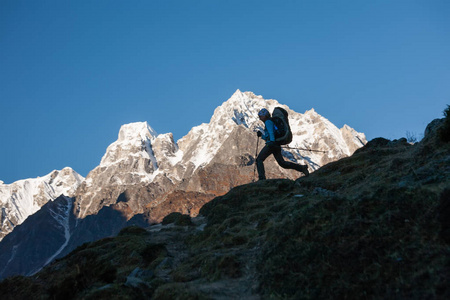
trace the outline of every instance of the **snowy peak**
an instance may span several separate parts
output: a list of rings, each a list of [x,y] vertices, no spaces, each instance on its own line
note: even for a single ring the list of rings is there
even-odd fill
[[[69,166],[59,171],[55,170],[42,177],[20,180],[10,184],[0,184],[0,204],[6,204],[14,200],[26,200],[27,207],[38,205],[39,207],[43,205],[39,201],[47,201],[51,199],[53,200],[63,194],[70,197],[73,196],[79,183],[85,179],[72,169]]]
[[[155,130],[149,126],[147,122],[137,122],[128,124],[122,125],[120,129],[117,141],[113,143],[108,147],[106,152],[101,161],[100,166],[102,167],[117,163],[127,158],[130,154],[136,156],[142,156],[142,158],[153,160],[153,156],[151,148],[151,141],[157,137],[157,134]]]
[[[49,191],[48,195],[51,196],[52,200],[62,195],[68,196],[69,197],[73,197],[79,184],[84,180],[83,176],[82,176],[69,167],[66,167],[59,171],[55,170],[46,176],[44,177],[44,181],[49,187]]]
[[[134,123],[126,124],[121,126],[118,137],[118,142],[122,142],[127,141],[132,142],[138,140],[152,139],[157,136],[156,132],[153,128],[149,126],[147,122],[136,122]]]
[[[250,99],[254,99],[266,101],[261,95],[257,95],[250,91],[242,92],[238,89],[237,89],[227,102],[230,101],[232,102],[233,100],[242,101],[247,101]]]
[[[20,180],[10,184],[0,184],[0,201],[1,209],[0,239],[13,230],[14,227],[20,224],[29,216],[33,214],[49,201],[53,200],[62,195],[72,197],[84,178],[68,166],[60,171],[55,170],[45,176],[31,179]]]
[[[120,194],[130,187],[142,184],[149,184],[162,172],[161,167],[168,168],[180,160],[177,155],[178,148],[173,141],[173,134],[165,134],[159,135],[149,126],[147,122],[137,122],[121,126],[117,140],[108,146],[99,166],[94,169],[87,175],[86,179],[77,190],[75,208],[78,217],[83,218],[88,215],[97,213],[104,206],[108,206],[115,203]]]
[[[253,130],[258,120],[257,114],[266,101],[261,97],[248,92],[242,93],[239,89],[229,99],[216,108],[208,124],[202,124],[191,129],[189,133],[178,141],[179,148],[183,153],[183,161],[187,165],[192,163],[194,170],[209,163],[213,158],[234,129],[240,125]]]
[[[265,100],[262,96],[258,96],[251,92],[242,92],[238,89],[231,97],[215,110],[210,123],[214,126],[219,126],[223,124],[228,124],[243,125],[248,128],[251,128],[257,122],[259,122],[258,113],[261,108],[265,108],[272,109],[276,106],[283,106],[274,100]]]

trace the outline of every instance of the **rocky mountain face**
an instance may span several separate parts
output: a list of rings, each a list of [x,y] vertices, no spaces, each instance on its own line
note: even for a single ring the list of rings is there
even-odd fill
[[[161,171],[159,170],[156,157],[160,157],[163,162],[167,161],[170,157],[170,153],[162,153],[166,150],[164,147],[152,147],[152,144],[159,145],[164,144],[169,135],[164,135],[158,136],[152,128],[145,122],[123,125],[120,130],[118,140],[109,146],[98,167],[91,171],[76,192],[76,213],[78,217],[83,218],[88,215],[95,214],[104,206],[108,206],[115,204],[120,194],[129,189],[138,186],[144,187],[148,185],[159,187],[150,189],[156,194],[162,194],[166,192],[165,185],[171,186],[170,179],[164,176],[158,176],[165,178],[155,179]],[[126,214],[129,209],[132,214],[142,213],[144,208],[141,203],[127,198],[127,201],[121,201],[120,209]],[[172,141],[170,145],[175,146]],[[167,154],[167,158],[162,156]]]
[[[91,171],[84,180],[79,176],[73,175],[73,185],[65,190],[57,176],[47,186],[53,187],[50,200],[64,193],[72,211],[54,214],[52,225],[46,225],[49,214],[42,213],[29,220],[6,241],[1,243],[0,265],[5,265],[0,276],[15,274],[31,274],[53,259],[68,253],[83,243],[115,234],[123,227],[132,223],[160,223],[169,213],[178,212],[193,217],[197,216],[202,206],[217,196],[223,195],[233,188],[251,182],[256,178],[254,166],[256,149],[261,150],[263,142],[258,140],[254,131],[261,130],[263,125],[256,115],[262,107],[271,111],[279,105],[287,110],[294,138],[289,147],[324,151],[314,152],[297,149],[286,149],[282,152],[286,159],[309,166],[310,171],[316,170],[325,164],[350,155],[366,143],[365,136],[345,125],[341,130],[313,110],[300,114],[273,100],[267,100],[250,92],[243,93],[238,90],[231,97],[215,110],[210,122],[194,127],[186,136],[175,142],[172,134],[157,134],[146,121],[124,125],[120,128],[118,139],[108,147],[98,167]],[[265,163],[267,178],[283,178],[296,179],[301,175],[295,171],[281,169],[271,156]],[[62,238],[47,242],[49,248],[30,256],[27,249],[32,249],[44,232],[51,236],[53,232]],[[29,229],[34,233],[25,241],[23,237]]]
[[[450,295],[450,237],[450,115],[445,123],[441,120],[435,121],[428,126],[423,140],[413,145],[402,139],[392,141],[381,138],[374,139],[351,155],[321,167],[309,176],[295,180],[273,179],[240,185],[204,204],[197,217],[192,218],[187,214],[173,213],[165,217],[162,223],[141,228],[134,226],[125,228],[116,236],[85,244],[61,259],[50,264],[31,277],[16,276],[0,282],[0,293],[4,299],[103,299],[113,297],[123,299],[322,299],[334,298],[347,299],[448,299]],[[196,180],[207,190],[214,190],[222,179],[215,169],[201,168]],[[198,194],[186,192],[160,202],[164,205],[183,197],[187,206]],[[225,164],[221,149],[209,164]],[[119,196],[123,202],[132,195],[126,193]],[[206,177],[218,183],[201,182]],[[231,133],[229,137],[233,139],[236,133]],[[95,216],[89,215],[82,221]]]
[[[39,178],[32,179],[20,180],[11,184],[6,184],[0,183],[0,206],[1,210],[0,223],[0,241],[18,225],[22,223],[25,219],[36,212],[49,201],[53,200],[63,194],[70,196],[74,195],[78,187],[84,178],[69,167],[58,171],[54,171],[47,175]]]

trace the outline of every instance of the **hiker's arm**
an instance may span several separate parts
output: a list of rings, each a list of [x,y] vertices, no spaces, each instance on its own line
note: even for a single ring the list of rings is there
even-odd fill
[[[265,123],[266,128],[268,133],[268,137],[267,141],[269,141],[274,142],[275,140],[274,124],[271,120],[267,120]]]

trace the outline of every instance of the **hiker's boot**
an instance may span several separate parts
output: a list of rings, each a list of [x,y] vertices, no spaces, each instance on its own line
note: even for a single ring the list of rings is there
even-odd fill
[[[305,177],[309,176],[308,166],[306,165],[302,165],[301,167],[301,171],[304,175]]]
[[[296,164],[294,168],[296,170],[303,173],[305,177],[308,176],[309,176],[308,166],[306,165],[302,165]]]

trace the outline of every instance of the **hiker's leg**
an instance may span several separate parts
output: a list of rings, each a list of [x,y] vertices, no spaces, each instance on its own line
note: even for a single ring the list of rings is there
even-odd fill
[[[276,160],[281,167],[285,169],[293,169],[303,173],[307,176],[308,175],[309,175],[308,169],[306,165],[300,165],[289,161],[285,161],[281,153],[281,146],[276,145],[278,146],[273,146],[274,148],[273,153]]]
[[[258,176],[260,180],[266,179],[265,174],[264,164],[263,163],[266,158],[271,154],[272,154],[270,147],[267,146],[267,145],[263,147],[263,148],[256,159],[257,170],[258,172]]]
[[[273,154],[277,162],[282,168],[287,169],[296,169],[297,164],[287,161],[285,161],[281,153],[281,146],[277,145],[273,146],[272,145],[273,150]]]

